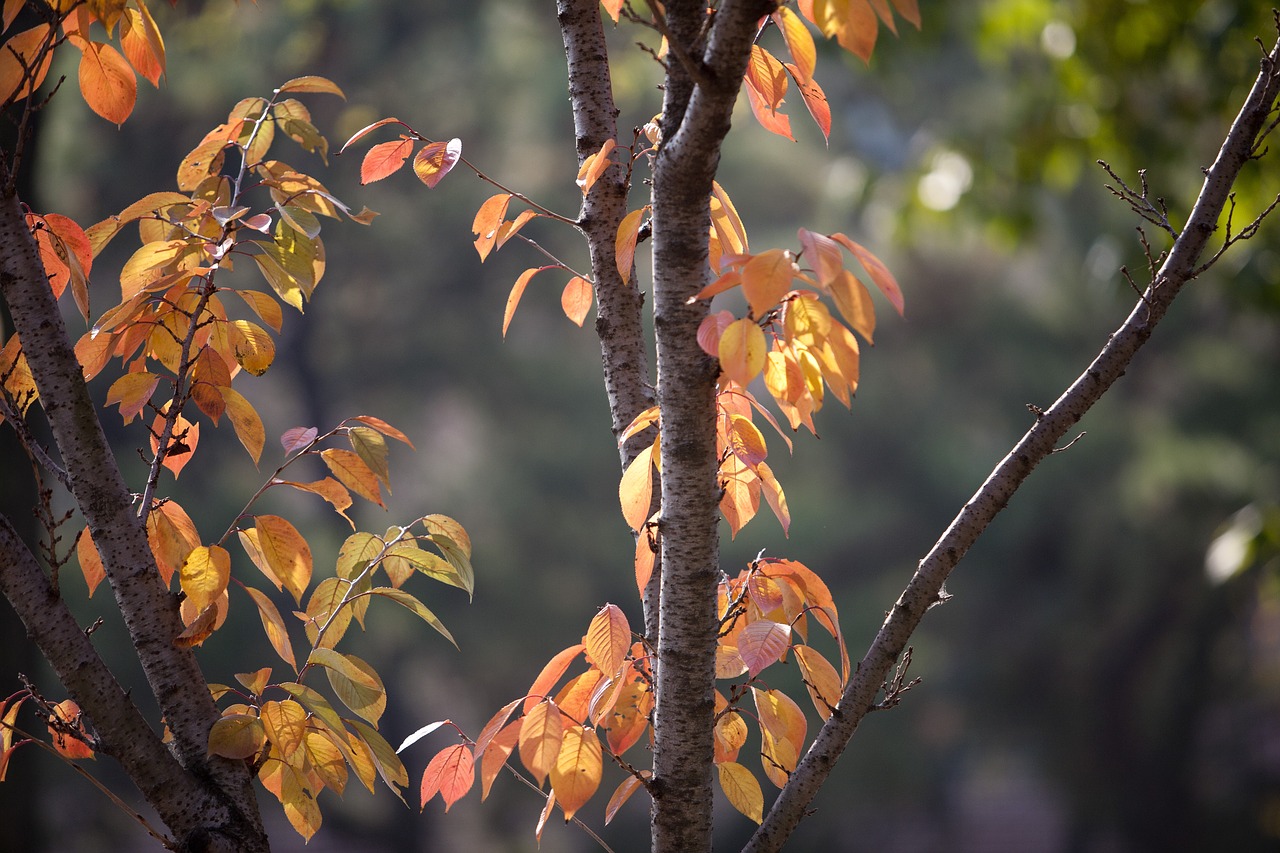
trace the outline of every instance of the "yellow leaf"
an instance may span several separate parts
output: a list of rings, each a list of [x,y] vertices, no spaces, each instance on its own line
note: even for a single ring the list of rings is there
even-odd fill
[[[320,455],[328,468],[341,483],[353,492],[380,506],[385,506],[381,497],[378,478],[356,453],[338,448],[331,448],[322,451]]]
[[[313,571],[313,561],[310,548],[305,539],[291,523],[280,517],[272,515],[260,515],[255,517],[256,545],[273,574],[298,603],[310,583]]]
[[[762,823],[763,809],[763,793],[759,782],[747,768],[735,762],[729,761],[717,764],[719,783],[731,805],[740,812],[758,824]]]
[[[613,677],[620,669],[632,642],[631,632],[627,618],[620,608],[612,604],[607,604],[593,617],[583,641],[587,658],[591,662],[607,677]]]
[[[867,63],[873,51],[878,29],[876,14],[866,0],[812,0],[811,6],[812,14],[811,20],[827,38],[835,37],[841,46]]]
[[[653,487],[653,459],[654,445],[650,445],[639,453],[624,472],[619,485],[619,497],[623,516],[631,528],[638,531],[642,529],[649,516]]]
[[[329,648],[314,649],[308,659],[308,663],[325,667],[330,684],[340,699],[354,712],[364,719],[375,725],[386,708],[386,691],[380,678],[370,665],[354,655],[343,655]]]
[[[244,714],[229,714],[222,717],[213,724],[209,734],[207,751],[209,755],[216,755],[235,760],[247,759],[257,755],[265,744],[266,734],[262,721],[258,717]]]
[[[564,723],[559,710],[551,701],[544,701],[535,705],[526,713],[521,726],[518,742],[521,761],[540,787],[555,764],[559,753],[564,733]]]
[[[634,263],[634,259],[640,228],[644,217],[649,211],[650,205],[646,205],[638,210],[628,213],[620,223],[615,240],[616,265],[624,284],[628,284]]]
[[[273,648],[282,659],[297,671],[297,665],[291,643],[287,632],[287,628],[276,607],[266,595],[258,590],[251,587],[245,587],[258,609],[264,630]]]
[[[113,383],[107,393],[106,406],[118,404],[126,425],[146,407],[159,383],[160,377],[155,375],[143,372],[144,373],[129,373],[122,376]]]
[[[808,29],[798,16],[789,7],[781,6],[772,15],[774,21],[782,33],[795,65],[799,80],[808,80],[812,77],[816,63],[816,47]]]
[[[504,339],[519,302],[529,282],[533,276],[542,271],[553,268],[552,264],[542,267],[526,269],[518,278],[509,294],[504,312],[502,332]]]
[[[260,716],[267,737],[279,752],[285,764],[293,764],[304,745],[306,733],[307,710],[292,698],[281,701],[269,701],[262,704]]]
[[[600,784],[602,773],[602,746],[594,731],[577,725],[572,725],[564,731],[559,752],[550,772],[551,787],[567,821],[590,799]]]
[[[291,79],[276,90],[276,92],[321,93],[333,94],[345,99],[345,95],[341,89],[329,79],[318,76],[310,75]]]
[[[236,435],[253,460],[257,465],[265,442],[265,432],[261,419],[254,408],[239,392],[228,386],[220,389],[221,398],[226,407],[225,411],[231,422]]]
[[[748,84],[753,87],[763,103],[772,112],[776,112],[783,100],[788,84],[788,77],[781,63],[769,51],[756,44],[752,44],[746,74]]]
[[[454,138],[446,142],[438,142],[425,145],[414,158],[413,167],[418,178],[430,188],[434,188],[461,158],[462,144],[460,139]]]
[[[725,329],[718,342],[718,355],[722,371],[728,379],[744,387],[762,371],[765,362],[766,348],[766,340],[763,332],[757,324],[749,319],[743,318],[730,323]]]
[[[193,607],[198,611],[202,611],[214,603],[226,590],[230,577],[230,557],[227,551],[219,545],[205,546],[201,545],[193,549],[182,564],[179,572],[181,588]]]

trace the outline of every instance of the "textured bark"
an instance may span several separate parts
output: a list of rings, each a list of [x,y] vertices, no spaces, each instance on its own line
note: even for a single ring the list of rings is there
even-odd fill
[[[662,139],[655,160],[652,196],[655,333],[657,340],[658,395],[662,430],[661,592],[654,744],[652,848],[655,853],[693,853],[710,850],[712,833],[714,665],[717,626],[715,608],[718,573],[718,463],[715,441],[715,382],[719,366],[700,349],[695,334],[708,309],[705,302],[690,302],[708,279],[709,197],[758,20],[776,5],[756,0],[722,3],[702,45],[707,13],[703,0],[680,0],[665,4],[667,36],[672,46],[667,61]]]
[[[160,811],[161,803],[152,803],[177,836],[181,849],[267,849],[249,773],[242,763],[206,757],[208,731],[218,714],[192,651],[177,648],[172,641],[182,630],[177,603],[161,581],[144,530],[103,432],[58,308],[54,300],[16,195],[10,189],[0,196],[0,285],[40,394],[41,403],[70,479],[74,498],[101,553],[109,581],[133,645],[160,710],[174,737],[170,749],[200,789],[200,797],[176,811]],[[73,694],[73,698],[88,710],[96,697]],[[122,744],[128,736],[104,730],[107,740]],[[41,652],[52,661],[60,653],[58,648],[41,646]],[[0,187],[10,187],[9,175],[0,165]]]
[[[613,435],[617,438],[641,412],[655,404],[642,317],[644,298],[633,273],[627,285],[618,271],[615,246],[619,225],[627,213],[630,169],[618,161],[601,176],[583,202],[578,226],[588,242],[596,308],[596,332],[600,342],[604,382],[610,410]],[[599,151],[606,141],[615,138],[620,146],[629,141],[617,138],[617,109],[613,99],[606,41],[599,0],[558,0],[557,13],[567,60],[569,91],[573,111],[578,162]],[[653,441],[656,429],[637,434],[619,447],[622,471]],[[657,583],[655,578],[644,600],[646,635],[653,639],[657,632]]]
[[[1084,372],[1071,385],[1000,462],[926,556],[890,612],[846,688],[837,707],[798,766],[745,850],[754,853],[779,850],[804,814],[863,718],[872,710],[878,692],[928,608],[939,601],[947,576],[1039,463],[1052,453],[1066,434],[1125,371],[1183,286],[1203,270],[1199,260],[1224,208],[1239,171],[1251,157],[1280,89],[1280,40],[1262,63],[1262,70],[1217,155],[1186,224],[1141,300]]]

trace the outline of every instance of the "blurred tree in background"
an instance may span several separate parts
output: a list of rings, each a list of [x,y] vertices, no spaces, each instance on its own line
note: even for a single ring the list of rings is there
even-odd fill
[[[1245,243],[1188,293],[1131,372],[1081,425],[1088,436],[1045,464],[948,584],[955,600],[931,614],[916,638],[914,671],[925,680],[895,711],[871,719],[791,843],[794,850],[1270,850],[1280,839],[1280,575],[1273,564],[1280,482],[1279,247],[1273,240]],[[870,234],[912,296],[909,322],[880,329],[871,371],[852,414],[823,413],[821,449],[802,437],[793,460],[777,460],[796,518],[788,554],[821,569],[838,597],[854,647],[873,633],[918,557],[1029,420],[1025,404],[1047,405],[1134,299],[1118,267],[1143,268],[1131,213],[1106,192],[1099,158],[1127,177],[1141,168],[1174,210],[1185,210],[1250,78],[1271,13],[1250,2],[986,0],[924,6],[925,27],[878,53],[869,70],[827,45],[822,61],[850,66],[825,82],[838,121],[826,156],[807,127],[796,146],[749,126],[730,138],[722,178],[758,239],[790,239],[802,212],[810,228]],[[250,396],[269,423],[328,423],[357,408],[377,411],[421,441],[389,507],[445,505],[477,535],[482,574],[474,605],[450,620],[463,654],[424,651],[410,619],[365,638],[387,681],[402,685],[384,722],[392,741],[424,720],[450,716],[475,730],[540,661],[575,638],[583,612],[629,595],[629,541],[616,513],[616,464],[590,333],[568,334],[552,293],[533,286],[504,346],[476,346],[477,335],[496,340],[515,258],[476,262],[466,217],[489,190],[463,180],[445,181],[429,200],[408,184],[356,188],[356,165],[339,162],[325,183],[385,214],[370,232],[332,234],[327,291],[280,345],[294,353]],[[142,98],[137,116],[117,132],[71,98],[59,99],[41,130],[39,194],[88,222],[171,180],[176,150],[190,148],[227,104],[300,73],[320,72],[344,85],[350,101],[318,107],[316,121],[339,138],[388,113],[466,138],[469,158],[564,210],[576,206],[563,62],[553,16],[522,1],[376,5],[346,0],[289,0],[256,8],[213,1],[161,18],[173,55],[165,98]],[[347,850],[533,849],[529,820],[539,800],[513,785],[496,789],[497,803],[461,802],[446,822],[350,791],[315,844]],[[133,829],[78,780],[24,754],[10,771],[41,783],[47,849],[121,850]],[[617,33],[618,99],[628,117],[657,112],[648,58]],[[251,469],[227,441],[219,493],[208,500],[225,518]],[[726,566],[779,544],[766,520],[723,548]],[[576,830],[548,828],[550,849],[591,849]],[[1241,208],[1256,209],[1267,188],[1240,185]],[[24,666],[5,642],[3,680]],[[639,808],[620,814],[645,838]],[[452,322],[461,315],[493,318],[487,327]],[[725,820],[724,841],[751,828]],[[77,822],[60,818],[66,802],[77,802]],[[332,377],[322,399],[313,377]],[[131,171],[103,168],[127,157]]]

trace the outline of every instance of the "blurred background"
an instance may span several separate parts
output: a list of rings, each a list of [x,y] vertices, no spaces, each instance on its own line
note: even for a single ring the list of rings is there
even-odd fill
[[[870,66],[821,44],[817,71],[835,115],[829,146],[793,97],[794,143],[760,130],[743,103],[720,173],[757,247],[794,247],[796,227],[846,232],[884,257],[907,292],[906,321],[885,307],[851,413],[831,403],[788,458],[776,439],[770,461],[787,490],[794,520],[789,541],[766,512],[721,550],[731,574],[760,551],[801,560],[823,575],[837,596],[851,653],[859,657],[917,562],[1015,439],[1084,367],[1136,300],[1119,267],[1147,281],[1134,216],[1106,190],[1100,158],[1133,183],[1140,168],[1180,224],[1229,123],[1276,32],[1265,4],[1225,0],[980,0],[920,4],[925,28],[883,35]],[[1280,415],[1280,221],[1193,283],[1128,374],[1079,426],[1088,435],[1044,464],[948,581],[953,601],[932,611],[915,638],[912,674],[924,679],[895,710],[868,718],[788,848],[799,851],[1256,851],[1280,849]],[[361,188],[358,154],[316,161],[281,146],[278,156],[312,171],[346,202],[382,212],[372,227],[325,222],[328,271],[304,317],[288,316],[274,369],[239,386],[264,416],[269,437],[299,425],[329,428],[348,415],[377,414],[409,433],[418,451],[395,447],[388,512],[358,506],[361,527],[373,530],[435,511],[459,518],[475,541],[476,599],[424,581],[413,587],[459,639],[460,652],[397,608],[383,607],[350,649],[375,664],[392,692],[381,730],[393,744],[424,723],[451,717],[473,735],[499,706],[522,694],[547,657],[578,640],[596,609],[612,600],[638,622],[629,537],[616,505],[617,468],[594,335],[563,318],[554,275],[532,281],[505,341],[499,331],[508,290],[521,269],[543,263],[516,240],[482,266],[471,245],[471,216],[493,189],[460,169],[431,191],[406,174]],[[334,148],[368,122],[394,114],[433,138],[461,137],[469,161],[552,209],[574,216],[579,200],[561,43],[550,4],[286,0],[258,5],[209,0],[155,8],[170,54],[162,92],[142,88],[136,115],[119,130],[94,117],[68,88],[41,117],[33,207],[94,223],[149,191],[172,188],[177,163],[234,104],[301,74],[323,74],[344,87],[349,99],[305,98]],[[422,813],[352,784],[342,799],[325,792],[316,851],[532,850],[540,797],[506,777],[484,805],[473,792],[445,817],[437,800]],[[20,749],[0,793],[6,850],[151,850],[125,815],[46,754]],[[171,489],[208,537],[222,532],[281,457],[273,439],[256,471],[229,429],[206,430],[196,459]],[[634,43],[650,34],[626,25],[610,32],[622,129],[643,124],[659,109],[658,68]],[[275,662],[251,607],[233,600],[232,625],[206,644],[201,657],[212,681]],[[288,514],[308,535],[323,573],[348,529],[319,502],[274,497],[262,509]],[[0,695],[15,689],[18,671],[57,691],[2,609]],[[618,853],[647,849],[646,807],[637,796],[601,834]],[[1238,227],[1280,189],[1268,159],[1238,186]],[[4,433],[0,483],[26,519],[25,465]],[[94,268],[95,310],[116,302],[111,273],[131,250],[122,238]],[[583,267],[585,251],[568,229],[533,224],[526,233]],[[581,831],[551,821],[542,850],[599,850]],[[733,850],[752,826],[725,806],[716,846]],[[279,851],[303,849],[273,801],[263,803]],[[415,784],[428,758],[449,740],[443,731],[403,755]],[[107,413],[126,465],[145,439]],[[618,771],[582,815],[596,828]],[[111,608],[102,595],[77,602],[86,622]],[[124,631],[110,620],[95,636],[108,655]],[[92,769],[130,795],[105,760]]]

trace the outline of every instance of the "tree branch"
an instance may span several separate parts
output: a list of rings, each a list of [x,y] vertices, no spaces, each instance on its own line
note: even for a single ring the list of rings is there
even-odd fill
[[[1254,155],[1254,146],[1280,90],[1280,44],[1279,40],[1266,57],[1254,85],[1220,149],[1187,222],[1141,300],[1080,377],[1043,414],[988,477],[923,560],[886,619],[842,695],[840,702],[789,780],[744,852],[778,851],[802,817],[860,723],[875,704],[875,695],[927,610],[941,599],[943,584],[951,571],[1034,469],[1127,368],[1181,289],[1198,272],[1196,264],[1216,226],[1241,167]]]

